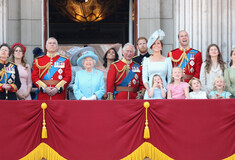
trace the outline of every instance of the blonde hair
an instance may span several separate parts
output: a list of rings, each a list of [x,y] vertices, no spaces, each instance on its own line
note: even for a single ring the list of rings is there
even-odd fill
[[[221,80],[224,82],[224,88],[222,89],[225,89],[226,85],[225,81],[223,76],[219,76],[215,78],[213,85],[213,90],[217,90],[217,88],[215,86],[216,81]]]
[[[159,74],[155,74],[152,79],[152,87],[154,83],[154,77],[159,77],[161,79],[162,83],[163,81],[160,75]]]
[[[201,83],[200,79],[194,77],[189,81],[189,85],[192,86],[192,81],[195,80],[201,84]]]
[[[182,74],[182,76],[180,80],[182,83],[184,81],[183,74],[183,69],[180,67],[173,67],[171,75],[171,82],[169,83],[174,83],[173,72],[174,69],[180,69]]]

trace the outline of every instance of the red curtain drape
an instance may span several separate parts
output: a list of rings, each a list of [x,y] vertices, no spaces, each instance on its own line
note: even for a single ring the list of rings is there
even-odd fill
[[[148,110],[148,118],[150,133],[150,139],[146,140],[143,138],[145,123],[145,109],[143,106],[144,100],[94,101],[45,101],[48,105],[46,112],[46,124],[48,136],[45,140],[41,139],[42,121],[42,112],[41,105],[44,101],[0,101],[0,120],[1,124],[0,137],[0,159],[10,160],[14,160],[22,158],[32,151],[42,142],[46,143],[63,157],[70,160],[75,160],[79,159],[88,160],[116,160],[121,159],[129,155],[143,143],[148,142],[165,154],[170,157],[177,160],[220,160],[232,156],[235,152],[235,99],[227,100],[149,100],[150,106]]]

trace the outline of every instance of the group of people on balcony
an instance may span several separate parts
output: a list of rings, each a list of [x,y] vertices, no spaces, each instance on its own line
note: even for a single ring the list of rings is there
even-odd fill
[[[127,42],[122,49],[123,58],[119,60],[117,46],[112,44],[103,57],[103,66],[96,67],[96,64],[99,59],[92,47],[74,47],[69,50],[65,51],[65,55],[58,54],[58,43],[56,39],[52,37],[47,40],[46,45],[46,54],[39,48],[33,49],[34,57],[34,61],[32,69],[26,62],[25,57],[26,47],[20,43],[14,43],[10,49],[9,44],[2,44],[0,47],[0,99],[5,100],[28,100],[32,99],[45,100],[60,100],[64,99],[79,100],[96,100],[105,99],[109,100],[118,99],[203,99],[211,98],[212,99],[235,98],[235,47],[233,47],[230,56],[231,62],[228,68],[225,62],[224,63],[219,47],[215,44],[208,45],[205,61],[202,64],[202,55],[200,51],[193,49],[189,47],[189,37],[187,32],[183,30],[179,32],[178,37],[180,47],[169,52],[167,57],[163,56],[162,51],[165,34],[160,28],[152,34],[148,40],[144,37],[137,38],[136,48],[140,51],[140,55],[134,57],[135,53],[135,46]],[[148,49],[153,51],[151,55],[148,53]]]

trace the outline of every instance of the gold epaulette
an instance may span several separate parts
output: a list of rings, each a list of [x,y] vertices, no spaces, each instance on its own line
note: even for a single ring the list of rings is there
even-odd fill
[[[36,57],[35,62],[35,64],[39,70],[39,78],[41,78],[44,73],[48,70],[50,70],[51,66],[51,62],[49,62],[45,65],[44,66],[40,66],[38,63],[38,59]],[[41,74],[41,69],[44,69],[42,73]]]
[[[134,58],[140,56],[138,55],[137,55],[132,58]]]

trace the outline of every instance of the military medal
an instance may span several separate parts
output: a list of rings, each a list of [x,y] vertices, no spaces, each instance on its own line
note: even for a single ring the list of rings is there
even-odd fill
[[[11,76],[14,80],[15,78],[15,74],[11,74]]]
[[[9,79],[8,82],[8,84],[11,84],[13,82],[12,79]]]
[[[194,71],[193,67],[192,69],[191,67],[190,72],[193,73]]]
[[[192,65],[193,67],[195,63],[192,59],[190,62],[191,67]]]
[[[59,74],[62,74],[63,72],[64,71],[60,68],[58,71]]]
[[[136,80],[134,78],[133,81],[132,81],[134,85],[136,84]]]
[[[135,79],[138,79],[138,75],[136,73],[135,75]]]
[[[62,75],[59,75],[58,78],[59,79],[61,80],[63,78]]]

